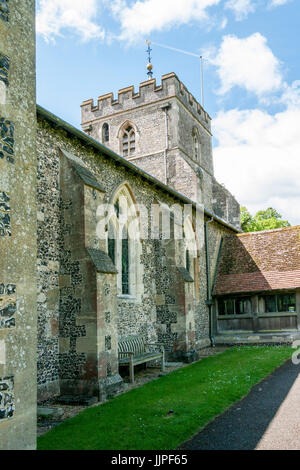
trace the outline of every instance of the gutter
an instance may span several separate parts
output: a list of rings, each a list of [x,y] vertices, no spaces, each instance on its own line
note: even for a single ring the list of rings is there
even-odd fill
[[[87,145],[92,147],[105,156],[115,161],[119,164],[127,168],[134,173],[139,175],[150,183],[184,203],[192,205],[195,209],[199,208],[199,204],[178,192],[160,181],[135,165],[109,149],[99,142],[55,115],[38,105],[37,106],[37,115],[43,118],[58,127],[64,130],[73,136],[76,137]],[[209,210],[204,208],[204,213],[206,216],[211,218],[216,222],[236,233],[243,233],[239,229],[219,217]]]

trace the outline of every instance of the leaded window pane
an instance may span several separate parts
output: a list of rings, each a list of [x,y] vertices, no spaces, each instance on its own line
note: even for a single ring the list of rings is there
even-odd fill
[[[234,315],[235,313],[235,300],[233,299],[227,299],[225,302],[225,311],[227,315]]]
[[[281,312],[295,312],[296,310],[296,298],[295,294],[286,294],[282,295],[278,295],[278,311]]]
[[[277,311],[276,302],[276,296],[274,295],[267,295],[269,296],[265,296],[265,309],[266,313],[273,313]]]
[[[245,297],[247,298],[240,298],[236,299],[236,314],[242,315],[240,314],[248,314],[252,313],[252,309],[251,298],[249,297]]]
[[[114,238],[108,238],[108,252],[109,256],[114,264],[115,264],[115,249],[116,245],[115,240]]]
[[[218,315],[223,316],[226,314],[225,309],[225,303],[224,299],[219,299],[218,302]]]
[[[189,273],[190,271],[190,257],[189,250],[186,250],[186,268]]]
[[[124,229],[123,237],[122,242],[122,294],[128,295],[129,293],[129,244],[128,235],[126,229]]]
[[[102,134],[103,140],[103,142],[108,142],[109,140],[109,127],[107,123],[106,122],[103,126]]]

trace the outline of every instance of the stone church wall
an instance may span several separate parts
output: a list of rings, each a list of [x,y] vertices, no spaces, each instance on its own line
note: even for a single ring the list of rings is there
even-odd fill
[[[231,224],[235,226],[240,229],[240,206],[238,202],[235,198],[223,185],[219,183],[213,177],[212,182],[212,209],[214,213],[224,220],[226,220]]]
[[[106,361],[110,351],[115,354],[111,341],[116,341],[118,335],[139,334],[150,342],[163,341],[169,358],[184,358],[188,353],[184,341],[193,351],[209,344],[208,331],[208,309],[206,304],[205,251],[203,244],[199,248],[197,263],[197,286],[183,278],[177,267],[184,267],[184,253],[179,241],[168,246],[164,240],[141,239],[140,270],[138,296],[117,296],[116,328],[109,326],[115,334],[108,332],[104,342],[92,338],[92,329],[88,327],[87,310],[93,310],[95,318],[100,315],[98,309],[103,307],[104,326],[112,313],[115,300],[115,279],[103,284],[103,298],[107,295],[107,305],[112,305],[112,309],[101,305],[99,300],[88,308],[84,303],[92,291],[96,276],[91,266],[86,265],[85,245],[94,243],[92,225],[96,219],[96,209],[91,192],[90,199],[78,199],[76,209],[74,205],[80,192],[71,176],[62,181],[62,150],[80,159],[93,174],[103,189],[103,202],[109,202],[119,186],[126,183],[130,187],[137,204],[143,204],[150,213],[152,204],[157,202],[171,206],[176,203],[184,204],[168,192],[154,185],[134,171],[119,165],[109,157],[59,128],[55,128],[40,116],[38,120],[38,136],[37,140],[39,177],[38,204],[39,208],[38,284],[39,288],[39,347],[38,376],[40,400],[60,392],[60,387],[67,391],[69,380],[82,384],[80,377],[87,377],[86,371],[89,352],[94,348],[94,355],[102,357],[101,364]],[[73,329],[64,329],[65,317],[72,318]],[[85,230],[85,239],[73,238],[77,228],[80,233]],[[83,226],[81,217],[88,217],[90,221]],[[215,223],[214,231],[218,232],[222,226]],[[112,373],[109,366],[105,380]],[[79,218],[74,222],[75,214],[79,214]],[[117,375],[117,364],[114,371]],[[105,251],[103,243],[101,249]]]

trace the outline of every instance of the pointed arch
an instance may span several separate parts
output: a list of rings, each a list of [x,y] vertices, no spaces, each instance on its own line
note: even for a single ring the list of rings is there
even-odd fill
[[[102,127],[102,143],[104,144],[109,142],[110,138],[110,133],[109,124],[105,122]]]
[[[142,292],[141,273],[141,265],[140,260],[141,252],[139,212],[137,210],[136,201],[129,183],[122,183],[116,190],[110,199],[109,204],[109,209],[108,238],[107,249],[110,256],[114,254],[115,262],[118,272],[118,295],[138,297]],[[115,242],[110,240],[110,233],[115,233]]]
[[[127,120],[122,125],[119,130],[118,135],[119,142],[120,148],[120,154],[126,158],[132,157],[136,155],[137,145],[138,132],[137,128],[131,121]]]
[[[126,217],[128,219],[127,223],[129,222],[130,237],[134,237],[133,228],[134,230],[138,229],[138,236],[140,231],[139,228],[139,223],[137,228],[133,222],[135,220],[139,221],[139,212],[137,207],[137,203],[132,188],[128,182],[125,182],[120,185],[117,188],[110,199],[109,204],[114,207],[114,213],[119,221],[118,224],[124,225]],[[133,225],[133,227],[130,226]]]

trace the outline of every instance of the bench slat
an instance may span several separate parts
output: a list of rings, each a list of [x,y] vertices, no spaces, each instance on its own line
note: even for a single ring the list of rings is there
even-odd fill
[[[146,350],[147,345],[145,343],[143,338],[138,336],[126,336],[119,338],[118,346],[119,356],[119,365],[129,365],[130,373],[130,377],[132,384],[134,381],[134,366],[151,361],[161,359],[162,364],[161,366],[163,371],[165,370],[164,361],[164,349],[160,352],[151,352],[147,353]]]
[[[120,354],[121,353],[131,351],[133,352],[135,356],[143,354],[145,351],[145,344],[143,338],[136,336],[130,336],[132,337],[128,337],[120,338],[118,346]]]
[[[162,357],[162,353],[148,353],[150,354],[145,354],[141,356],[137,356],[133,357],[133,363],[135,364],[138,362],[147,362],[149,361],[158,359]],[[129,357],[124,357],[126,358],[120,358],[119,362],[122,364],[129,364]]]

